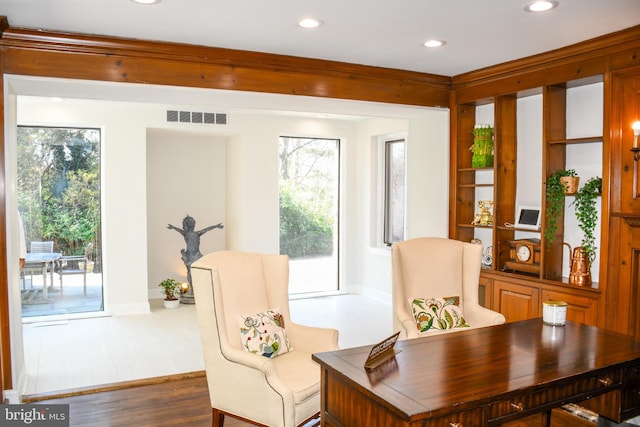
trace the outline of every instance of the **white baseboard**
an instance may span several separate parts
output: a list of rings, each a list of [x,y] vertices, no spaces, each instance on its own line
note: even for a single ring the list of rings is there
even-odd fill
[[[357,294],[366,297],[370,298],[386,303],[391,304],[392,298],[392,293],[388,292],[370,288],[371,287],[357,286],[352,285],[348,288],[350,288],[352,294]]]
[[[20,402],[20,396],[17,390],[11,389],[9,390],[3,390],[3,401],[5,401],[9,404],[19,404]]]

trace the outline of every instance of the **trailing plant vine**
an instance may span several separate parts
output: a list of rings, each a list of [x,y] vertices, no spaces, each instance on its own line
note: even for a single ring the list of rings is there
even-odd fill
[[[564,210],[565,189],[560,179],[562,177],[576,177],[577,173],[573,168],[566,170],[559,170],[552,172],[547,180],[545,192],[546,200],[546,218],[547,220],[544,232],[545,240],[548,247],[555,239],[558,226],[558,221]]]
[[[596,206],[596,201],[598,196],[602,190],[602,177],[591,177],[578,192],[574,201],[577,221],[579,228],[583,231],[584,235],[581,243],[588,258],[591,264],[594,260],[596,255],[595,238],[595,230],[598,220],[598,216]]]

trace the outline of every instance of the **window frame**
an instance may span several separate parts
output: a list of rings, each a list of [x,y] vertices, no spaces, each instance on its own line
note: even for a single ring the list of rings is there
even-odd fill
[[[406,189],[406,146],[407,140],[406,135],[389,135],[382,138],[380,146],[381,150],[382,164],[382,218],[381,243],[385,246],[389,247],[394,243],[404,240],[406,235]],[[402,144],[404,149],[404,162],[403,185],[404,187],[402,205],[402,236],[398,239],[393,239],[393,229],[392,224],[396,216],[391,212],[396,205],[391,199],[392,194],[391,190],[392,186],[391,178],[393,177],[392,168],[392,149],[396,144]]]

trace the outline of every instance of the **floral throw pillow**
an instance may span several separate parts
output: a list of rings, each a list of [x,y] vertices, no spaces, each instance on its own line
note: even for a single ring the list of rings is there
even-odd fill
[[[457,328],[470,327],[463,316],[462,310],[459,306],[459,296],[452,296],[450,297],[413,298],[409,300],[413,313],[417,328],[420,333],[426,332],[431,329],[442,330]]]
[[[268,358],[272,358],[288,352],[292,350],[288,340],[286,332],[284,328],[284,320],[279,308],[276,308],[252,315],[244,316],[239,316],[238,320],[240,327],[241,340],[243,349],[251,353],[261,355]]]

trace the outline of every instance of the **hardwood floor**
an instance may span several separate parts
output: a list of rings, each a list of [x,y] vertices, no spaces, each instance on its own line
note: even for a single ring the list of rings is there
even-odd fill
[[[171,426],[210,427],[212,423],[212,413],[204,371],[187,374],[112,385],[97,393],[94,389],[69,391],[69,395],[60,397],[43,395],[30,397],[31,403],[46,404],[69,404],[70,427],[150,427]],[[226,416],[224,427],[245,427],[251,424]]]
[[[211,426],[211,410],[206,380],[203,374],[187,375],[182,379],[170,377],[165,382],[158,378],[156,383],[122,384],[123,388],[110,388],[99,392],[73,395],[64,397],[47,399],[42,396],[33,396],[34,403],[69,404],[70,426],[79,427],[113,427],[174,426],[181,425],[193,427]],[[230,422],[224,424],[230,427],[234,425]]]

